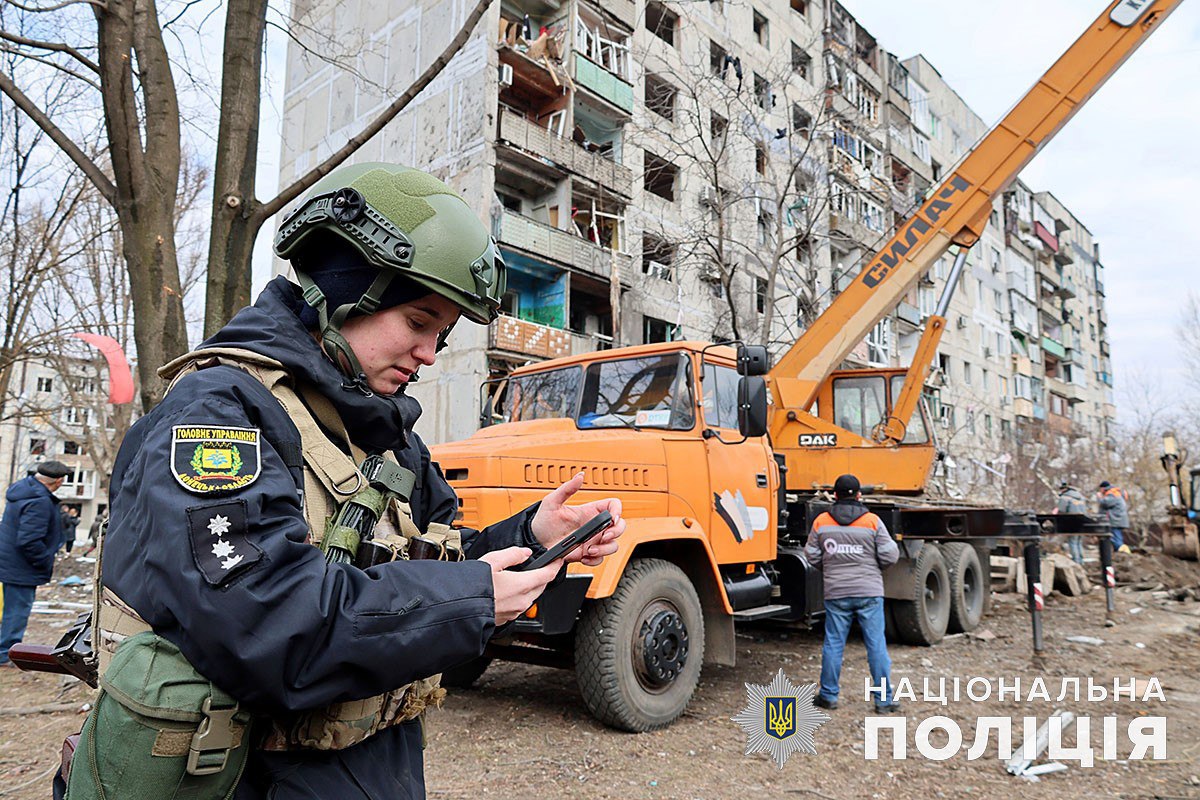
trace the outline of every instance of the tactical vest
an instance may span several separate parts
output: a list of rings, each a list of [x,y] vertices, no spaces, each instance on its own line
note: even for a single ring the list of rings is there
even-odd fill
[[[367,485],[358,467],[367,454],[353,444],[333,404],[314,389],[295,386],[292,377],[279,361],[239,348],[212,348],[190,352],[159,369],[159,375],[171,381],[168,391],[186,374],[214,366],[234,366],[248,373],[265,386],[286,411],[300,433],[303,462],[303,512],[310,531],[309,543],[319,545],[328,520],[339,505]],[[429,705],[439,706],[446,693],[440,686],[439,674],[379,695],[265,720],[266,735],[259,747],[276,751],[299,749],[338,750],[357,744],[380,730],[417,718]],[[97,580],[94,641],[99,663],[99,673],[103,675],[118,645],[127,637],[152,629],[124,601]],[[422,534],[412,519],[410,504],[395,500],[375,529],[375,539],[392,546],[398,558],[407,558],[407,540]],[[442,543],[442,553],[462,553],[458,532],[445,525],[431,522],[424,536]],[[328,438],[325,429],[341,437],[352,452],[350,457]],[[101,546],[97,567],[98,576],[104,552]],[[242,731],[233,731],[240,740]],[[394,462],[391,452],[385,456]]]

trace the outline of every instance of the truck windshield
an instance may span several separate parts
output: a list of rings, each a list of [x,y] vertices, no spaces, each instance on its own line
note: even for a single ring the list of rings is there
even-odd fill
[[[585,373],[578,420],[579,428],[620,427],[647,427],[685,430],[693,427],[695,420],[695,406],[692,392],[690,360],[682,352],[658,356],[601,362],[589,365]]]
[[[577,404],[582,371],[579,366],[564,368],[510,378],[505,400],[503,418],[508,422],[513,422],[555,418],[573,418]]]

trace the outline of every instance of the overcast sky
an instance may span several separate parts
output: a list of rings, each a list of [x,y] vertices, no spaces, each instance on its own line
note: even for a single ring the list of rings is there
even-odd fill
[[[1050,190],[1087,226],[1101,247],[1118,404],[1132,374],[1159,381],[1165,391],[1182,391],[1179,351],[1173,339],[1183,298],[1194,288],[1200,244],[1200,2],[1184,2],[1027,167],[1021,178],[1035,190]],[[885,48],[903,58],[922,53],[989,126],[995,123],[1106,6],[1095,0],[905,0],[842,0],[843,4]]]
[[[1101,247],[1119,405],[1131,374],[1160,383],[1164,391],[1183,391],[1179,352],[1174,340],[1183,298],[1193,287],[1200,244],[1200,0],[1182,4],[1025,170],[1021,177],[1035,190],[1051,190],[1089,229]],[[986,123],[992,126],[1106,6],[1102,0],[863,0],[842,0],[847,9],[890,51],[903,58],[922,53]],[[277,33],[269,47],[271,83],[264,113],[261,176],[267,184],[276,178],[279,150],[277,109],[282,106],[283,43]],[[268,241],[275,226],[268,223],[260,240],[255,262],[256,288],[270,276]],[[264,186],[259,196],[271,196]]]

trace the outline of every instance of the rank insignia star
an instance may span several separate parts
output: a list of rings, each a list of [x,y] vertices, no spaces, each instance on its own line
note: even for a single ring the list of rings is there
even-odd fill
[[[780,668],[774,679],[766,685],[747,684],[747,706],[731,719],[743,729],[747,736],[746,755],[761,752],[769,754],[781,770],[791,753],[803,751],[815,756],[814,734],[817,728],[829,720],[829,716],[812,705],[818,684],[793,685]]]
[[[228,517],[217,514],[211,518],[208,524],[208,529],[213,535],[220,536],[228,532],[231,524]]]

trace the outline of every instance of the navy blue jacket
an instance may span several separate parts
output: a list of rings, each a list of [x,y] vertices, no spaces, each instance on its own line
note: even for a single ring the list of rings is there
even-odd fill
[[[0,583],[27,586],[37,586],[50,582],[56,553],[63,543],[63,536],[58,508],[59,501],[48,488],[32,475],[10,485],[6,493],[6,505],[0,525]]]
[[[117,456],[111,486],[111,516],[104,546],[103,580],[160,634],[177,645],[199,671],[251,708],[266,712],[293,712],[375,695],[480,656],[494,629],[494,601],[489,565],[474,560],[458,563],[401,560],[362,571],[343,565],[328,566],[319,550],[306,542],[307,526],[301,512],[299,433],[278,402],[252,376],[234,367],[211,367],[183,377],[161,403],[132,427]],[[411,503],[415,524],[452,523],[458,500],[412,428],[421,408],[404,393],[385,398],[348,386],[299,321],[299,290],[279,277],[249,306],[204,345],[242,347],[281,361],[298,382],[316,388],[336,405],[354,443],[371,452],[389,450],[418,476]],[[424,798],[419,724],[391,727],[356,746],[334,752],[254,753],[236,796],[238,800],[325,797],[349,798]],[[260,430],[260,473],[254,481],[236,490],[199,494],[176,479],[172,427],[209,426]],[[514,545],[536,547],[527,512],[463,538],[468,557]],[[210,541],[203,524],[219,516],[224,535],[243,559],[224,576],[205,549]]]

